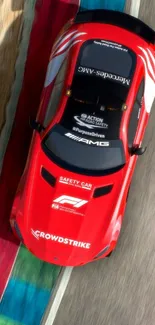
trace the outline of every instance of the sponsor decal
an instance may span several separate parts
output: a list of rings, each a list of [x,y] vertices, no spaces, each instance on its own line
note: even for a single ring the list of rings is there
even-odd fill
[[[101,118],[91,115],[83,114],[80,115],[82,116],[74,116],[74,120],[75,119],[77,124],[84,127],[91,129],[98,128],[102,128],[106,129],[108,128],[108,124],[107,124],[103,122],[104,120],[105,119]]]
[[[105,135],[94,132],[90,132],[82,130],[77,127],[73,127],[72,130],[79,133],[90,136],[94,137],[105,138]]]
[[[79,137],[74,135],[70,133],[65,133],[65,136],[69,137],[69,138],[78,142],[80,142],[85,143],[85,144],[94,146],[107,147],[109,146],[109,142],[105,141],[107,142],[103,141],[94,141]]]
[[[83,209],[84,205],[89,202],[86,200],[85,200],[78,198],[66,195],[62,195],[57,198],[53,200],[51,207],[53,209],[65,212],[74,214],[83,216],[85,211],[85,209]],[[72,207],[68,207],[69,204]]]
[[[60,175],[59,182],[60,183],[61,183],[72,186],[82,188],[87,190],[91,190],[92,188],[92,184],[85,182],[69,178],[61,176]]]
[[[101,40],[97,40],[99,41],[94,41],[94,45],[95,44],[102,46],[108,47],[120,50],[121,51],[128,52],[128,49],[121,46],[123,45],[115,43],[109,41]]]
[[[52,207],[53,209],[58,210],[59,210],[59,204],[54,204],[53,202]]]
[[[62,204],[66,204],[66,203],[71,205],[76,208],[78,208],[82,206],[88,202],[89,201],[79,199],[79,198],[72,197],[72,196],[63,195],[59,197],[52,202],[56,202]]]
[[[47,233],[37,230],[31,229],[31,234],[38,240],[42,239],[51,241],[60,243],[66,245],[77,247],[85,249],[90,249],[91,245],[91,243],[84,242],[78,241],[73,240],[73,239],[61,237],[53,234]]]
[[[71,213],[71,214],[83,216],[84,214],[84,212],[81,212],[77,210],[74,209],[76,208],[71,208],[64,206],[60,204],[54,204],[54,202],[51,206],[51,208],[57,210],[62,211],[67,213]]]
[[[81,66],[79,66],[77,70],[78,73],[81,74],[93,75],[97,77],[102,77],[104,79],[110,79],[120,83],[124,85],[125,85],[129,86],[131,81],[131,79],[123,77],[110,73],[99,70],[94,69]]]

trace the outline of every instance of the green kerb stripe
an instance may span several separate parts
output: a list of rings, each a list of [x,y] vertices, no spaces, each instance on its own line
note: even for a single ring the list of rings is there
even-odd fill
[[[0,315],[0,325],[23,325],[23,324],[9,319],[6,317],[4,317]]]
[[[21,281],[28,282],[34,285],[36,285],[37,288],[41,288],[51,290],[51,289],[55,283],[56,280],[60,271],[61,267],[46,263],[40,260],[34,256],[23,246],[19,249],[19,253],[13,270],[12,277],[13,278],[19,279]]]

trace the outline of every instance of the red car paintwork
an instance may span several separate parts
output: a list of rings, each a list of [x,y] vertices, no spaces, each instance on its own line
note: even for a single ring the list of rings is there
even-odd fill
[[[137,131],[134,140],[134,146],[140,146],[142,142],[147,124],[152,102],[149,107],[148,100],[148,90],[146,86],[148,79],[152,81],[151,85],[155,84],[155,72],[154,45],[148,43],[140,37],[124,29],[110,24],[88,23],[76,25],[72,24],[62,33],[54,46],[50,60],[49,67],[42,96],[38,120],[43,124],[44,114],[50,99],[54,79],[56,75],[52,78],[49,73],[51,61],[63,54],[66,45],[70,40],[68,53],[69,63],[65,78],[62,96],[56,113],[53,119],[45,130],[40,133],[34,132],[30,150],[25,170],[18,187],[11,214],[11,223],[13,231],[16,235],[15,224],[18,225],[24,243],[31,252],[39,258],[48,262],[66,266],[75,266],[87,263],[106,256],[115,248],[120,232],[126,204],[129,189],[138,156],[130,153],[128,149],[128,140],[127,136],[130,116],[139,86],[143,78],[145,78],[145,87]],[[54,125],[59,123],[64,111],[68,98],[65,92],[72,83],[75,67],[80,49],[83,43],[90,39],[103,39],[122,44],[131,49],[136,55],[137,61],[133,79],[129,91],[126,102],[127,108],[123,113],[123,117],[121,122],[119,136],[123,143],[124,147],[126,162],[124,167],[112,174],[104,176],[90,176],[73,172],[59,166],[48,157],[43,150],[41,145],[42,141]],[[42,178],[41,171],[42,166],[56,178],[56,184],[52,187]],[[111,192],[103,196],[96,198],[93,197],[94,189],[109,185],[113,185]],[[70,200],[74,200],[76,204],[71,203]],[[105,249],[102,254],[97,255]],[[78,42],[74,43],[76,39]]]

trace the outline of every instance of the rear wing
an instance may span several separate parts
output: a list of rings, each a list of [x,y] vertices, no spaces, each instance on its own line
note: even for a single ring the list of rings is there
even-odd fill
[[[129,31],[130,31],[144,39],[146,42],[150,43],[155,44],[155,31],[150,27],[140,20],[128,14],[116,11],[108,10],[102,10],[96,9],[98,10],[90,10],[78,12],[74,20],[74,23],[101,23],[115,25],[119,27],[121,27]]]

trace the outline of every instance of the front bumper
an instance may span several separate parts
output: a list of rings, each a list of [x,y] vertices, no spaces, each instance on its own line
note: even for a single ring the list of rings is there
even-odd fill
[[[10,221],[11,227],[14,234],[27,248],[31,253],[41,260],[42,260],[48,263],[55,264],[61,266],[73,266],[71,267],[79,266],[104,258],[113,250],[116,243],[112,242],[111,244],[106,246],[102,249],[101,249],[97,255],[93,256],[90,257],[90,253],[89,255],[85,254],[80,256],[80,253],[74,253],[74,250],[70,255],[62,253],[59,248],[59,251],[49,249],[45,244],[44,247],[40,245],[36,245],[37,239],[35,242],[35,238],[30,241],[31,240],[26,240],[22,234],[21,230],[19,226],[14,218],[11,218]]]

